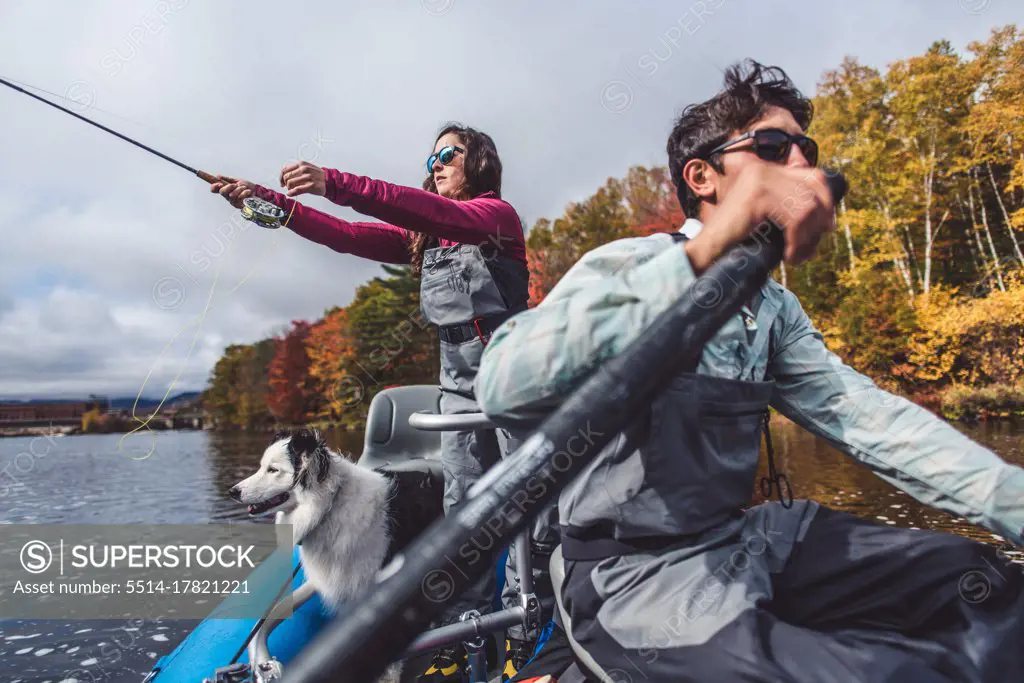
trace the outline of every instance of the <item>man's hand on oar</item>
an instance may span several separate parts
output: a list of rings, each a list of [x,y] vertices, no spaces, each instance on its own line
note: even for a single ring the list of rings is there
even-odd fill
[[[255,187],[253,183],[244,180],[233,178],[228,176],[218,175],[216,182],[211,183],[210,190],[214,193],[218,193],[222,196],[233,206],[240,209],[242,208],[242,201],[246,198],[253,195]]]
[[[289,164],[283,167],[280,176],[281,185],[287,190],[287,196],[292,197],[306,193],[324,196],[326,192],[326,176],[323,169],[308,162],[303,161]]]

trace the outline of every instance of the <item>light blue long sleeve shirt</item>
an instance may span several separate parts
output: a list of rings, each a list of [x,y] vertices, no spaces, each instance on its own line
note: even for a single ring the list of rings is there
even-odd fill
[[[826,345],[794,295],[771,279],[741,312],[728,321],[704,348],[696,372],[722,378],[750,380],[771,376],[776,381],[771,405],[786,417],[872,469],[876,474],[918,500],[992,530],[1019,545],[1024,545],[1024,469],[1006,462],[918,405],[878,388],[872,380],[843,363]],[[493,335],[483,355],[475,383],[475,393],[483,411],[500,424],[519,427],[536,424],[576,388],[601,362],[621,353],[658,316],[687,291],[696,278],[683,246],[664,233],[647,237],[618,240],[591,251],[576,263],[539,305],[506,321]],[[703,227],[690,218],[680,230],[691,238]]]

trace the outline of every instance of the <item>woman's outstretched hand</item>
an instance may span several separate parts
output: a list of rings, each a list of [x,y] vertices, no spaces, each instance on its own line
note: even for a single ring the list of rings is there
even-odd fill
[[[324,196],[326,192],[326,176],[323,169],[308,162],[303,161],[289,164],[283,167],[280,176],[281,185],[287,190],[287,196],[291,197],[306,193]]]
[[[210,188],[211,192],[218,193],[222,195],[233,207],[242,209],[242,201],[246,198],[253,195],[255,186],[253,183],[243,180],[221,175],[217,175],[217,182],[212,183]]]

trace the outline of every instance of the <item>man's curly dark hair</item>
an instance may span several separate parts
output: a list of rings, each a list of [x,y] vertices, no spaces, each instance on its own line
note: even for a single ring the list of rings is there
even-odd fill
[[[670,175],[685,216],[697,218],[700,200],[692,191],[682,177],[683,168],[690,159],[703,157],[714,148],[725,142],[738,130],[744,129],[762,117],[768,106],[776,106],[790,111],[803,131],[807,131],[813,116],[813,106],[810,100],[802,95],[782,69],[774,66],[765,66],[751,59],[747,59],[728,68],[725,73],[723,90],[707,101],[686,107],[677,120],[669,137],[667,145]],[[707,161],[720,173],[724,172],[717,154]]]

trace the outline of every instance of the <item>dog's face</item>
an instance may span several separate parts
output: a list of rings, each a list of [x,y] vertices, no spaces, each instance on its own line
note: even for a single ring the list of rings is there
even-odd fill
[[[317,430],[302,429],[293,434],[279,432],[272,443],[264,452],[257,472],[234,486],[228,492],[232,498],[247,505],[249,515],[254,516],[279,512],[289,512],[295,509],[299,502],[297,498],[303,491],[323,480],[327,474],[330,456],[326,445]]]

